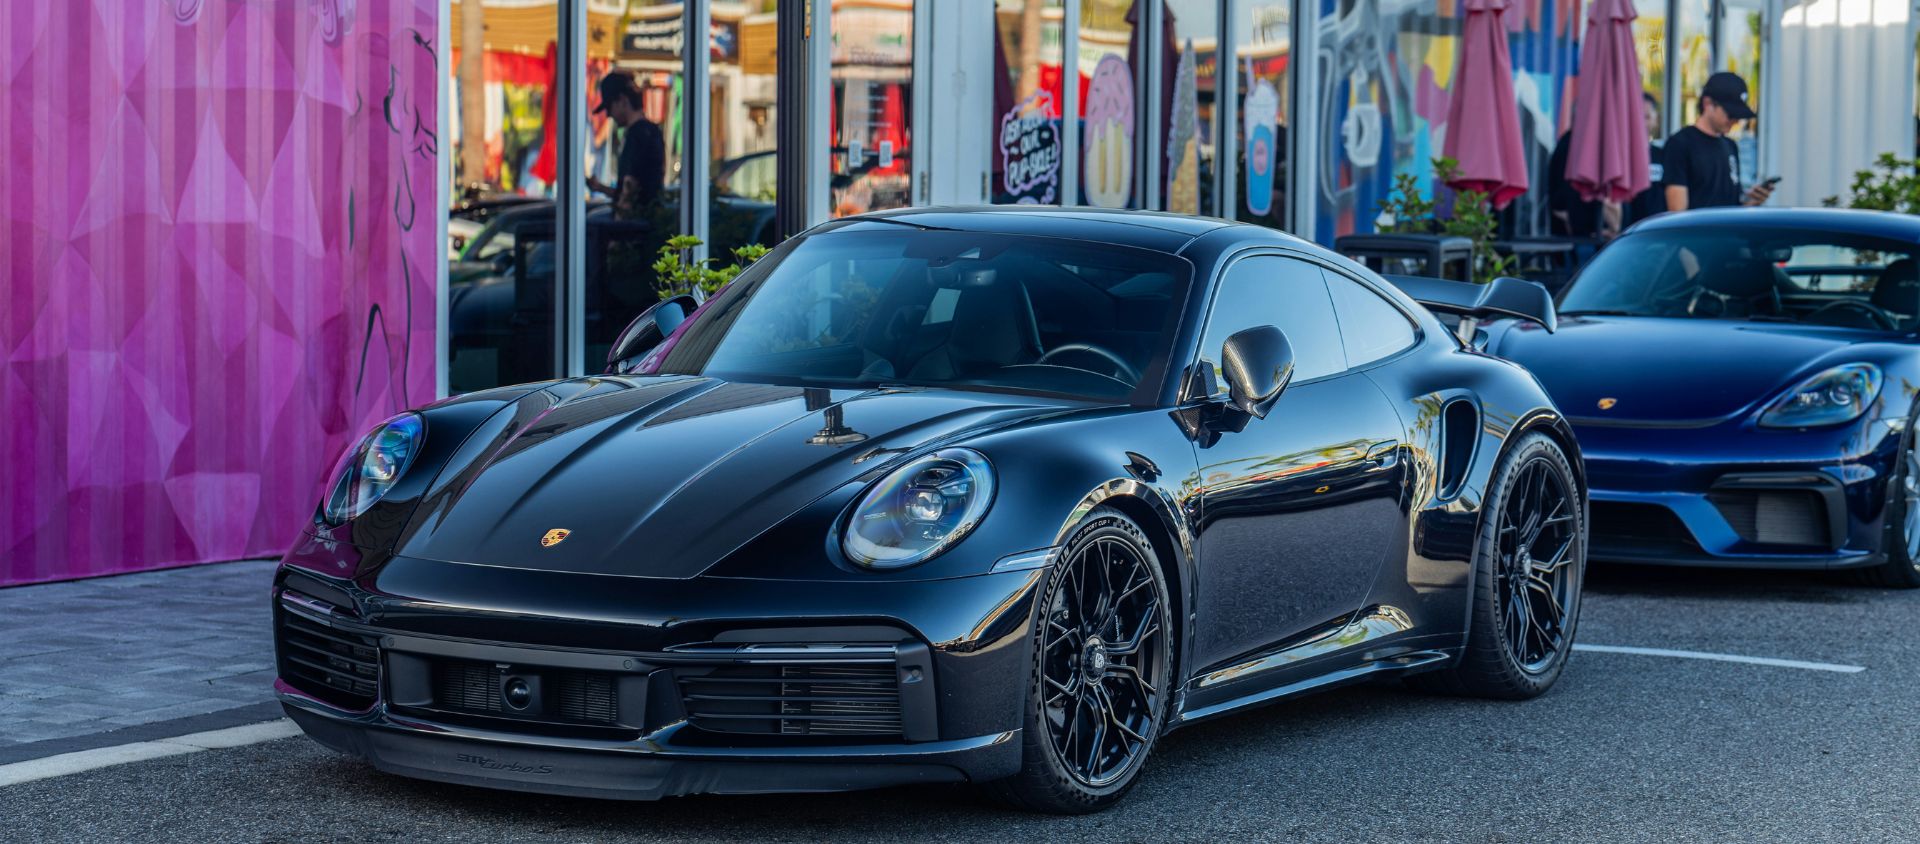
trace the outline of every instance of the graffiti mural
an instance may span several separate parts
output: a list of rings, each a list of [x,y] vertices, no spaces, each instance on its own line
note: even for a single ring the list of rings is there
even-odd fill
[[[433,397],[436,231],[437,0],[73,0],[0,4],[0,103],[12,118],[0,125],[0,254],[7,283],[0,310],[0,586],[275,554],[290,542],[318,499],[321,478],[341,448],[377,421]]]
[[[1321,0],[1317,24],[1318,142],[1306,145],[1309,154],[1318,156],[1318,182],[1314,187],[1317,238],[1326,243],[1343,234],[1373,231],[1379,201],[1389,196],[1396,173],[1414,173],[1425,190],[1433,190],[1430,162],[1442,148],[1463,16],[1462,4],[1454,0]],[[1543,168],[1567,119],[1563,104],[1570,95],[1578,61],[1578,0],[1517,0],[1506,15],[1522,132],[1532,170],[1534,190],[1514,202],[1508,211],[1514,231],[1524,234],[1546,232]]]

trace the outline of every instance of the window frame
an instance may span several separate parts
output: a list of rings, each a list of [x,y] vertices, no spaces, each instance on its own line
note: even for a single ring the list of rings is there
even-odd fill
[[[1242,261],[1257,257],[1277,257],[1291,259],[1357,283],[1395,308],[1414,328],[1414,342],[1391,355],[1356,366],[1350,364],[1332,373],[1290,382],[1288,386],[1311,384],[1350,374],[1361,373],[1394,363],[1423,349],[1430,340],[1427,324],[1386,291],[1383,285],[1339,266],[1322,255],[1285,247],[1263,244],[1232,251],[1218,261],[1218,269],[1207,279],[1203,300],[1196,301],[1199,311],[1175,396],[1176,407],[1217,400],[1217,395],[1193,395],[1193,368],[1202,361],[1212,362],[1204,347],[1208,327],[1211,321],[1219,287],[1231,270]],[[1341,355],[1345,358],[1345,339],[1341,334]],[[1336,330],[1340,330],[1338,309],[1335,305]],[[1333,305],[1329,291],[1329,304]]]
[[[1248,260],[1268,257],[1292,260],[1317,270],[1321,268],[1318,262],[1302,260],[1302,253],[1268,247],[1257,247],[1234,252],[1221,260],[1218,270],[1209,281],[1203,308],[1188,357],[1187,376],[1182,379],[1180,400],[1182,404],[1198,401],[1218,400],[1220,394],[1192,395],[1194,367],[1203,361],[1212,364],[1213,358],[1205,347],[1208,330],[1212,324],[1220,287],[1231,272],[1239,265]],[[1344,375],[1355,370],[1345,364],[1344,338],[1342,336],[1340,354],[1343,365],[1338,369],[1315,377],[1290,381],[1289,386],[1317,383]],[[1329,293],[1328,306],[1335,316],[1335,334],[1339,336],[1338,316]],[[1219,389],[1224,389],[1224,385],[1215,385]]]

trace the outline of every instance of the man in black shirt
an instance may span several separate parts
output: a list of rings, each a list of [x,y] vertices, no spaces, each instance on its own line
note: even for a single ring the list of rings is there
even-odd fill
[[[615,68],[599,81],[601,103],[594,111],[606,113],[623,131],[618,161],[618,187],[613,187],[589,178],[589,187],[614,199],[617,212],[623,217],[633,217],[657,198],[663,186],[665,165],[664,139],[660,127],[643,117],[641,89],[631,71]]]
[[[1693,208],[1763,204],[1771,193],[1771,186],[1764,184],[1755,186],[1742,195],[1737,181],[1738,147],[1724,135],[1739,121],[1751,119],[1757,115],[1747,103],[1748,87],[1737,74],[1721,72],[1711,75],[1703,88],[1700,100],[1700,113],[1694,124],[1678,131],[1666,142],[1664,153],[1664,178],[1666,202],[1668,211],[1681,211]]]

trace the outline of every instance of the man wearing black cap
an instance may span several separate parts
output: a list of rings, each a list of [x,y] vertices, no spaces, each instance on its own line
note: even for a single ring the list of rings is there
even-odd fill
[[[624,217],[630,217],[653,202],[661,191],[664,178],[664,140],[660,128],[643,116],[641,90],[631,71],[615,68],[599,81],[600,104],[594,112],[605,114],[623,129],[618,162],[618,188],[590,179],[589,187],[614,199],[617,212]]]
[[[1699,115],[1694,124],[1677,131],[1665,144],[1663,177],[1667,211],[1681,211],[1693,208],[1763,204],[1771,193],[1771,184],[1757,185],[1742,194],[1737,181],[1739,147],[1726,134],[1737,122],[1754,118],[1756,114],[1747,102],[1748,88],[1743,79],[1734,73],[1721,72],[1711,75],[1702,90]]]

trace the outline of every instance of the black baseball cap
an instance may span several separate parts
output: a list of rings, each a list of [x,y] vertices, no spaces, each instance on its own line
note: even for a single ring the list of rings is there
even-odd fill
[[[638,98],[641,94],[640,86],[632,72],[624,69],[615,69],[610,71],[601,78],[598,84],[600,103],[592,113],[603,113],[607,111],[611,100],[617,97]]]
[[[1702,94],[1721,106],[1732,119],[1745,120],[1754,118],[1757,114],[1747,101],[1749,93],[1748,84],[1738,75],[1731,72],[1719,72],[1711,75],[1703,87]]]

